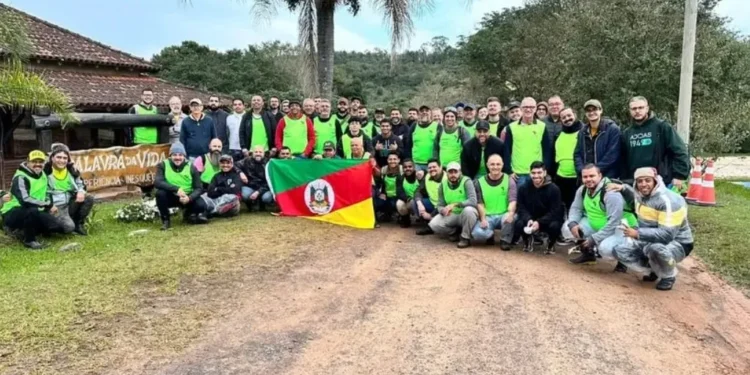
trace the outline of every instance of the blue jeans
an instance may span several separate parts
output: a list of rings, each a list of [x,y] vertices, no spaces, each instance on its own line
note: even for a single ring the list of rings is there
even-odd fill
[[[246,186],[242,186],[242,197],[243,201],[250,201],[250,197],[256,190]],[[266,204],[270,204],[274,202],[273,198],[273,194],[269,191],[268,191],[259,196],[261,202]],[[257,197],[255,201],[258,201]]]
[[[606,259],[614,259],[615,257],[614,251],[617,246],[626,243],[627,239],[624,235],[622,230],[617,229],[614,234],[601,241],[597,246],[600,255]],[[596,233],[590,225],[587,218],[583,217],[578,223],[581,234],[584,239],[591,237],[595,233]],[[576,239],[568,227],[568,220],[562,225],[562,237],[569,240],[576,240]]]
[[[531,182],[531,178],[529,174],[517,174],[518,180],[517,178],[516,184],[518,189],[519,188],[524,185]]]
[[[379,197],[375,197],[374,202],[375,208],[374,206],[376,212],[383,212],[387,214],[391,214],[396,211],[397,201],[397,197],[388,197],[385,199],[380,199]]]
[[[427,164],[416,164],[415,162],[415,171],[422,171],[427,172]]]
[[[501,240],[510,243],[513,232],[513,221],[509,224],[503,225],[503,221],[507,218],[508,213],[500,215],[490,215],[485,217],[488,223],[488,228],[481,228],[479,220],[475,225],[472,231],[472,237],[474,240],[481,241],[487,240],[494,237],[494,231],[499,229],[501,232]]]
[[[424,207],[425,207],[425,211],[431,214],[435,213],[436,208],[434,206],[431,201],[427,198],[422,198],[421,201]],[[413,212],[418,215],[419,213],[418,205],[416,200],[413,200],[412,205],[413,203]]]

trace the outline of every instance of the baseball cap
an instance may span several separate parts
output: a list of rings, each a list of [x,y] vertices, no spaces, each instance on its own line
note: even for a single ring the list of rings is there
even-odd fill
[[[339,105],[340,104],[343,103],[348,105],[349,104],[349,100],[347,98],[343,97],[338,100]]]
[[[584,109],[588,107],[593,106],[600,110],[602,109],[602,106],[600,101],[595,99],[589,99],[584,105]]]
[[[28,155],[28,160],[31,161],[38,160],[42,160],[42,161],[46,160],[46,155],[43,151],[37,150],[32,150]]]
[[[202,105],[202,101],[198,98],[194,98],[190,100],[189,104],[191,105],[195,103],[199,105]]]
[[[419,111],[427,110],[431,110],[431,108],[429,106],[423,105],[419,107]]]
[[[219,158],[219,162],[230,161],[228,162],[233,162],[233,160],[232,156],[225,154]]]
[[[326,141],[323,145],[323,149],[326,150],[335,150],[335,144],[331,141]]]
[[[448,107],[444,108],[443,112],[446,113],[451,112],[455,114],[453,115],[457,114],[457,109],[454,107]]]
[[[457,102],[459,103],[456,103],[454,107],[457,108],[465,108],[466,104],[462,102]]]
[[[467,103],[465,104],[464,105],[464,110],[470,109],[473,110],[477,107],[473,104],[471,103]]]
[[[289,105],[291,106],[292,104],[296,104],[301,106],[301,101],[299,99],[295,98],[293,99],[289,99]]]
[[[489,123],[486,121],[479,121],[476,126],[475,125],[476,130],[489,130],[490,128]]]
[[[450,162],[447,166],[446,170],[448,171],[452,170],[461,171],[461,167],[459,163],[457,162]]]
[[[511,101],[508,106],[508,110],[510,110],[516,108],[520,108],[520,103],[516,101]]]
[[[375,110],[375,114],[385,114],[385,110],[382,108],[376,108]]]

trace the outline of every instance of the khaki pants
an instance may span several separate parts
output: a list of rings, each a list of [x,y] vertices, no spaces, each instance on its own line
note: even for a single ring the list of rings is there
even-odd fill
[[[467,239],[471,239],[471,232],[478,219],[478,213],[475,207],[467,207],[459,214],[452,213],[448,216],[444,216],[440,214],[436,215],[429,223],[430,228],[437,234],[449,235],[454,233],[458,229],[460,229],[462,238]]]
[[[402,216],[404,216],[408,215],[412,213],[412,204],[413,200],[409,200],[408,202],[405,202],[401,200],[398,200],[396,204],[398,214]]]

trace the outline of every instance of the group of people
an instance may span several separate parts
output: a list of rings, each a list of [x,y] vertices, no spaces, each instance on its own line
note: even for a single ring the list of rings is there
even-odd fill
[[[686,146],[668,123],[653,116],[645,97],[634,97],[628,102],[632,123],[624,132],[614,121],[603,116],[602,104],[593,98],[583,105],[584,120],[557,95],[539,103],[531,96],[503,107],[499,99],[491,96],[482,107],[465,102],[443,108],[427,107],[409,108],[404,120],[400,108],[374,109],[372,117],[362,98],[338,98],[334,114],[329,99],[281,100],[271,96],[268,109],[262,96],[254,95],[247,110],[243,99],[234,98],[230,114],[221,109],[219,97],[210,97],[207,111],[197,97],[189,102],[190,115],[184,115],[179,97],[169,100],[174,120],[169,130],[170,157],[157,167],[154,188],[163,230],[170,227],[169,207],[182,206],[187,223],[206,223],[211,216],[236,215],[243,201],[249,209],[273,207],[273,197],[265,179],[265,166],[269,159],[367,159],[373,170],[372,194],[378,223],[396,219],[405,228],[415,220],[426,224],[416,234],[444,234],[463,248],[475,243],[495,244],[494,231],[500,230],[499,246],[506,251],[519,240],[527,252],[546,237],[545,253],[554,254],[555,244],[575,244],[581,255],[569,261],[575,264],[594,263],[601,257],[617,259],[617,270],[651,271],[643,280],[657,281],[657,289],[670,290],[676,277],[676,264],[691,252],[693,244],[684,200],[680,195],[691,168]],[[47,219],[38,208],[51,204],[43,199],[31,205],[30,179],[39,160],[30,156],[15,177],[10,202],[2,210],[8,226],[20,227],[31,207],[38,224]],[[137,127],[130,130],[132,144],[164,142],[157,129]],[[132,113],[154,113],[153,93],[147,88]],[[72,221],[75,231],[85,231],[80,225],[80,209]],[[32,229],[24,239],[28,246],[37,246]],[[79,203],[78,192],[71,188],[68,204]],[[24,213],[12,211],[24,206]]]

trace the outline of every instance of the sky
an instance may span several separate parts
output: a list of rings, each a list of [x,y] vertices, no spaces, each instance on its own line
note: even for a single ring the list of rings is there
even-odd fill
[[[193,40],[221,51],[234,48],[242,49],[251,44],[275,40],[293,43],[297,41],[297,17],[282,6],[270,20],[258,21],[251,13],[253,0],[136,0],[120,1],[98,0],[0,0],[3,3],[128,53],[148,59],[165,47],[178,44],[185,40]],[[436,36],[447,36],[453,44],[459,35],[471,35],[484,15],[490,12],[524,4],[524,0],[435,0],[436,8],[414,18],[414,31],[407,46],[408,49],[416,49]],[[390,50],[390,37],[379,11],[371,6],[371,0],[361,0],[364,5],[356,17],[341,8],[335,15],[335,50],[363,51],[378,49]],[[750,35],[750,0],[722,0],[717,9],[719,15],[731,18],[730,27],[745,35]]]

